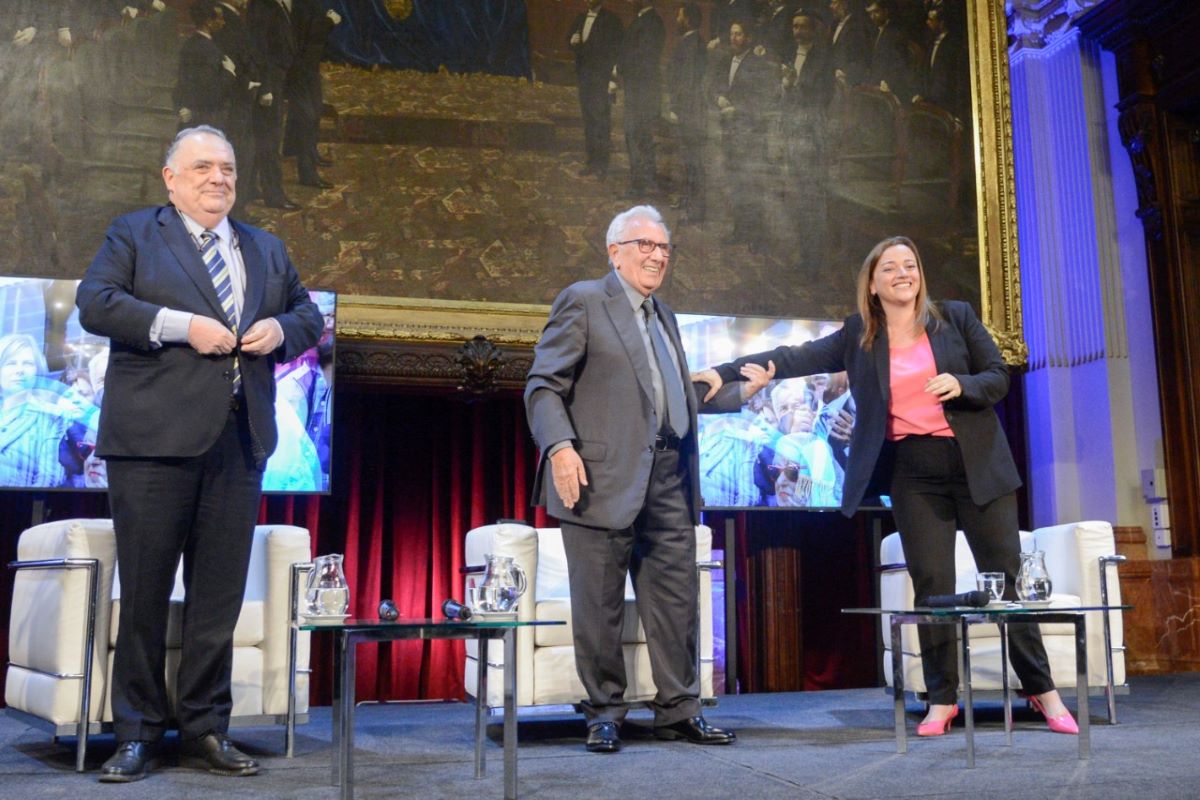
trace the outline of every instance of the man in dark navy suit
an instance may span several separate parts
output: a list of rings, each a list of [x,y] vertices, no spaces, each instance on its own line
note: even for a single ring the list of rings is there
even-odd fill
[[[265,464],[278,441],[274,417],[274,367],[316,344],[324,326],[279,238],[227,217],[235,198],[236,170],[233,148],[220,130],[200,125],[180,131],[167,154],[163,174],[171,204],[133,212],[115,220],[76,293],[81,325],[89,332],[110,338],[110,354],[96,453],[107,460],[110,504],[115,529],[122,600],[112,674],[112,704],[118,751],[101,767],[101,782],[126,782],[144,778],[172,716],[165,684],[165,644],[169,602],[178,563],[182,556],[185,599],[176,714],[184,762],[224,776],[255,775],[259,765],[235,747],[226,735],[232,704],[231,675],[234,628],[240,613]]]
[[[654,129],[661,111],[662,81],[660,63],[665,41],[665,25],[649,0],[631,0],[640,9],[626,31],[618,57],[618,70],[625,93],[624,126],[630,169],[630,185],[625,196],[637,198],[658,193]]]
[[[586,162],[580,176],[595,175],[602,178],[606,176],[611,150],[611,108],[608,89],[616,63],[623,33],[620,19],[612,12],[603,8],[602,0],[588,0],[588,10],[575,18],[568,40],[569,46],[574,53],[580,106],[583,120]]]

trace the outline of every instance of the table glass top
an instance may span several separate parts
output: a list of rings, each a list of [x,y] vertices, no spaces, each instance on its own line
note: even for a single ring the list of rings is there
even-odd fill
[[[961,606],[932,608],[928,607],[917,607],[909,609],[861,608],[842,608],[843,613],[872,614],[876,615],[889,614],[901,615],[912,614],[957,617],[972,615],[1028,615],[1071,614],[1096,611],[1121,611],[1133,609],[1131,605],[1053,606],[1024,606],[1016,602],[1001,605],[978,607]]]
[[[408,619],[386,620],[367,618],[357,618],[349,617],[323,618],[299,617],[298,629],[309,631],[336,629],[366,630],[375,629],[426,629],[430,628],[472,630],[500,629],[565,624],[562,620],[551,621],[519,620],[511,616],[476,616],[469,620],[435,619]]]

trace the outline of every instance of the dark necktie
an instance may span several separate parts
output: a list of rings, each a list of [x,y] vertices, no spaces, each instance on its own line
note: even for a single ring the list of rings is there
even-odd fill
[[[688,430],[688,413],[681,378],[657,323],[652,298],[646,298],[641,307],[652,347],[655,364],[658,370],[663,388],[665,413],[660,413],[660,428],[673,430],[677,436],[685,436]]]
[[[232,276],[228,267],[218,248],[218,235],[210,230],[205,230],[201,235],[201,255],[212,280],[228,324],[236,337],[238,330],[237,313],[233,293]],[[241,388],[241,378],[239,361],[235,350],[233,371],[232,394],[238,394]]]

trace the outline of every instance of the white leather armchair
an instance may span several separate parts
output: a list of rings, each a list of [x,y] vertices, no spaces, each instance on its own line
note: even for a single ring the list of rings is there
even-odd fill
[[[568,573],[560,528],[535,528],[521,524],[504,523],[474,528],[466,536],[465,561],[468,569],[485,564],[487,554],[509,555],[525,571],[529,585],[518,606],[518,620],[563,620],[565,625],[517,629],[517,707],[577,705],[586,695],[575,666]],[[632,582],[627,579],[623,640],[628,684],[627,699],[631,702],[647,702],[657,693],[652,677],[645,632],[636,611]],[[711,573],[711,529],[701,524],[696,527],[698,568],[700,572],[700,623],[699,640],[701,699],[709,705],[713,702],[713,643]],[[503,648],[489,647],[488,706],[492,711],[503,708],[502,686]],[[463,678],[469,694],[475,690],[478,665],[478,650],[476,642],[467,640]],[[465,585],[482,577],[467,573]]]
[[[59,736],[77,736],[76,769],[83,771],[88,734],[112,731],[110,671],[119,615],[120,589],[116,574],[116,547],[111,519],[73,519],[40,524],[24,531],[19,538],[11,612],[5,698],[7,713]],[[232,726],[284,724],[287,718],[289,670],[299,671],[296,700],[301,722],[307,722],[309,635],[301,632],[294,664],[289,657],[291,564],[310,561],[309,531],[290,525],[258,525],[255,530],[244,602],[234,634]],[[177,574],[168,624],[167,684],[173,703],[181,633],[183,588],[181,567]]]
[[[1021,532],[1022,551],[1043,550],[1052,585],[1051,607],[1073,607],[1120,604],[1121,592],[1114,565],[1125,559],[1115,554],[1115,542],[1111,524],[1100,521],[1086,521]],[[1091,693],[1107,693],[1110,721],[1116,721],[1112,698],[1115,691],[1126,692],[1122,613],[1116,610],[1109,615],[1094,611],[1087,614],[1088,685]],[[880,549],[880,606],[886,609],[911,609],[914,605],[914,594],[898,532],[884,537]],[[972,689],[997,690],[1001,688],[999,631],[995,625],[974,625],[971,629]],[[1074,628],[1068,624],[1040,625],[1055,685],[1072,688],[1076,682]],[[906,690],[921,695],[925,690],[916,626],[906,625],[902,627],[903,677]],[[958,531],[955,551],[956,579],[955,594],[976,589],[976,563],[962,532]],[[890,636],[890,615],[880,618],[884,650],[883,669],[887,685],[892,686],[892,654]],[[1010,683],[1018,685],[1010,667]]]

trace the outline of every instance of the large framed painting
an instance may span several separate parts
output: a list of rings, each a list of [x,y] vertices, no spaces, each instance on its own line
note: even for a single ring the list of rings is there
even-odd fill
[[[238,214],[284,238],[309,287],[340,292],[338,333],[346,339],[456,346],[479,335],[508,348],[532,347],[558,290],[606,270],[605,232],[612,215],[636,203],[660,208],[678,246],[663,296],[680,312],[827,319],[852,311],[854,275],[872,243],[890,234],[908,234],[921,248],[933,296],[968,300],[977,307],[1010,361],[1022,361],[1004,7],[1000,0],[840,0],[824,2],[561,0],[291,0],[289,49],[282,57],[267,19],[280,4],[261,0],[137,2],[126,5],[41,0],[9,3],[0,15],[0,122],[7,148],[0,169],[0,273],[78,278],[99,246],[109,220],[126,210],[166,201],[160,174],[166,145],[180,126],[207,122],[229,130],[239,155]]]

